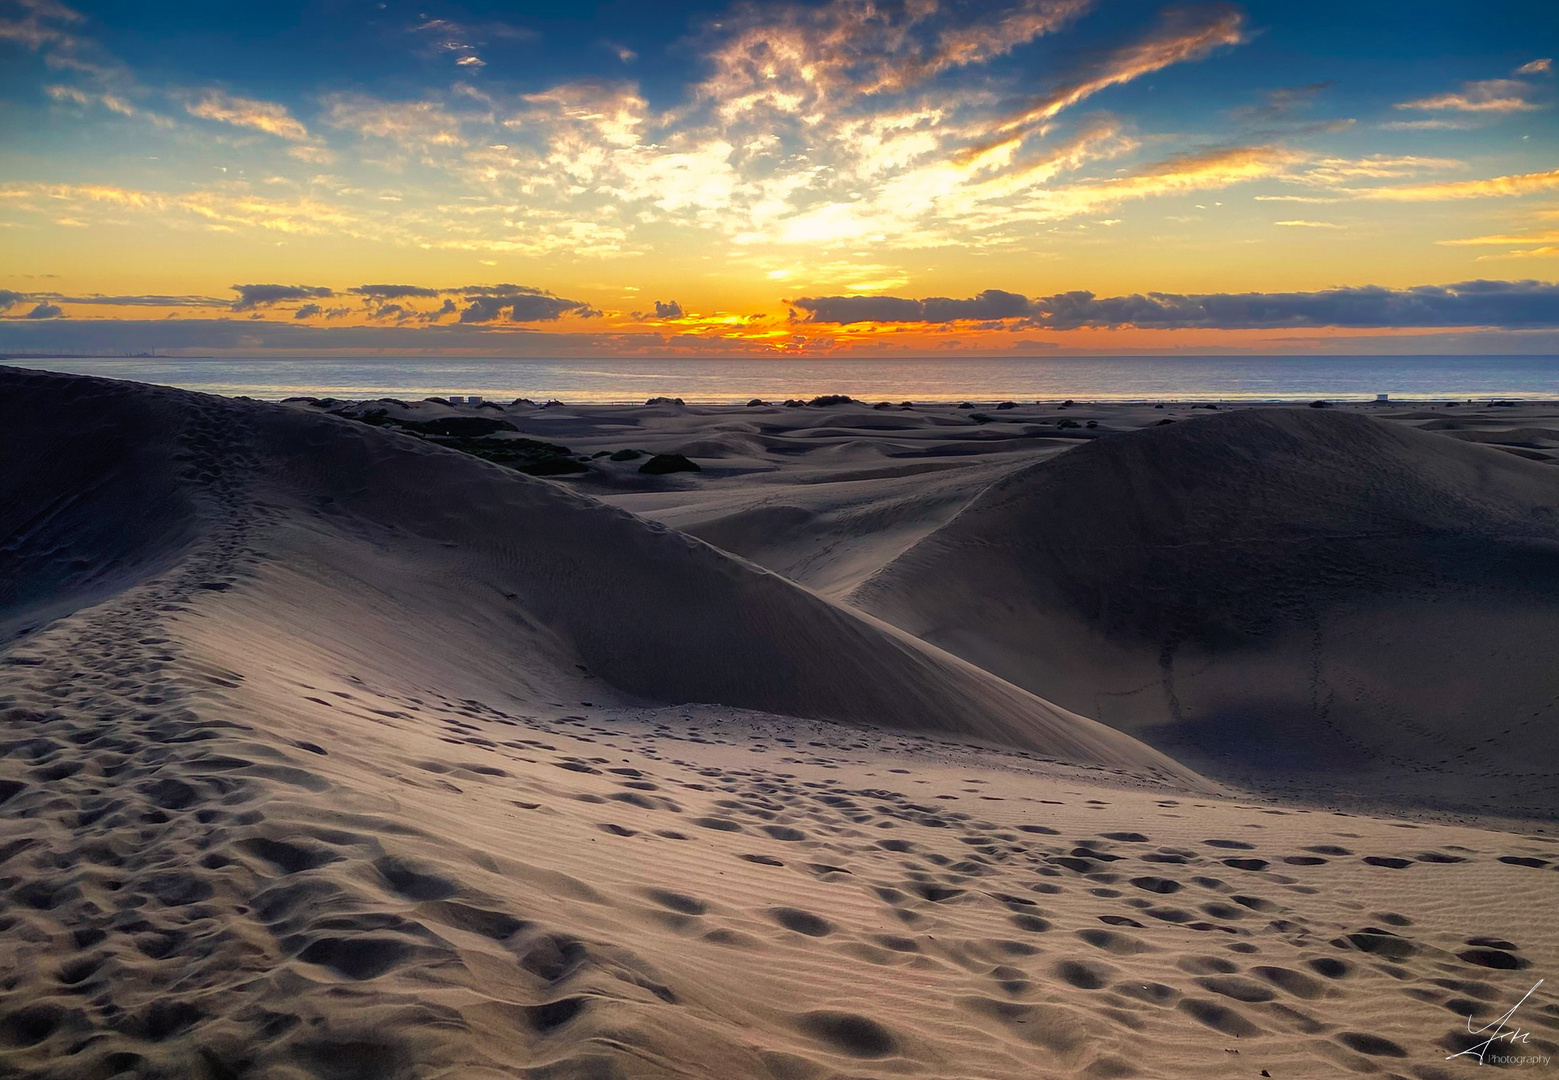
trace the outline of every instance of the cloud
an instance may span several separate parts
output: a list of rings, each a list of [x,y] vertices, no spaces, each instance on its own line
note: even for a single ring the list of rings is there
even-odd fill
[[[1127,175],[1033,191],[1025,206],[1040,220],[1054,220],[1107,209],[1131,199],[1215,189],[1243,182],[1285,176],[1290,168],[1306,159],[1303,154],[1271,146],[1223,147],[1185,153],[1147,165]]]
[[[285,301],[308,300],[333,297],[335,293],[330,288],[293,285],[267,284],[235,284],[230,287],[240,295],[231,305],[233,311],[247,311]]]
[[[656,300],[654,304],[654,317],[660,319],[681,319],[684,315],[683,309],[677,301],[663,302]]]
[[[0,313],[26,300],[57,311],[59,304],[123,307],[220,308],[261,317],[263,310],[281,304],[301,304],[291,313],[294,320],[317,318],[337,319],[355,315],[390,320],[435,323],[442,317],[459,313],[461,322],[477,324],[499,321],[518,322],[553,321],[567,314],[582,318],[598,318],[602,313],[588,302],[558,297],[542,289],[506,283],[440,288],[401,284],[372,284],[352,287],[339,293],[326,286],[271,284],[239,284],[231,286],[238,298],[231,300],[195,295],[67,295],[50,292],[26,293],[0,289]],[[325,308],[315,301],[337,297],[360,296],[368,302],[362,307]],[[441,306],[424,312],[393,300],[440,299]],[[657,310],[676,310],[666,318],[681,317],[679,305],[657,304]],[[462,312],[454,297],[461,297],[468,304]]]
[[[353,287],[345,291],[349,293],[379,300],[386,300],[410,298],[434,298],[449,290],[399,284],[370,284]]]
[[[0,200],[16,210],[48,215],[52,221],[60,210],[68,209],[74,216],[104,223],[121,223],[124,212],[144,213],[173,226],[192,223],[228,233],[240,227],[294,235],[334,235],[395,240],[406,238],[401,220],[380,207],[351,207],[312,195],[293,198],[278,198],[255,194],[248,185],[240,181],[176,193],[138,190],[106,184],[0,183]]]
[[[1451,92],[1399,103],[1394,108],[1414,110],[1501,114],[1535,110],[1541,107],[1529,99],[1535,89],[1533,85],[1518,78],[1499,78],[1486,80],[1463,82],[1461,92]],[[1544,58],[1531,61],[1517,68],[1513,74],[1519,76],[1546,74],[1552,69],[1552,59]]]
[[[586,302],[562,298],[532,287],[502,284],[493,286],[470,286],[460,290],[470,304],[460,312],[459,321],[466,324],[487,323],[499,320],[506,314],[509,322],[555,321],[567,313],[586,318],[597,317],[601,313]]]
[[[1359,158],[1325,157],[1310,162],[1295,178],[1307,183],[1327,185],[1339,185],[1370,179],[1391,179],[1409,177],[1423,172],[1464,168],[1466,163],[1458,159],[1408,155],[1375,154]]]
[[[425,50],[432,56],[454,56],[456,65],[467,70],[477,70],[487,65],[475,52],[487,35],[522,40],[535,38],[534,32],[521,28],[495,23],[470,26],[443,18],[430,18],[423,16],[423,21],[410,27],[409,33],[420,35],[426,43]]]
[[[1445,246],[1541,244],[1559,242],[1559,229],[1526,236],[1499,234],[1457,239],[1441,240],[1435,243]]]
[[[1160,292],[1101,298],[1083,290],[1030,299],[993,289],[966,300],[851,296],[803,298],[789,303],[807,315],[794,321],[809,323],[903,322],[907,323],[1004,322],[1009,326],[1064,330],[1084,328],[1198,329],[1494,327],[1506,329],[1559,327],[1559,282],[1475,280],[1448,285],[1394,289],[1376,286],[1347,287],[1306,293],[1178,294]]]
[[[140,114],[140,110],[120,95],[101,91],[88,91],[79,87],[63,85],[51,85],[44,88],[45,92],[55,101],[66,102],[83,107],[95,105],[127,117],[134,117]]]
[[[228,94],[218,90],[209,90],[199,98],[185,102],[186,111],[199,118],[257,130],[291,141],[306,142],[311,138],[308,130],[301,122],[292,117],[283,105]]]
[[[1308,111],[1320,94],[1332,86],[1332,82],[1327,81],[1288,87],[1283,87],[1268,91],[1262,95],[1263,104],[1241,106],[1230,110],[1229,115],[1235,119],[1244,122],[1274,123],[1292,119],[1297,115]]]
[[[1220,166],[1144,177],[1141,169],[1091,176],[1084,170],[1134,152],[1142,142],[1129,122],[1106,116],[1023,124],[1023,114],[1037,109],[1052,117],[1096,92],[1243,40],[1242,16],[1228,5],[1180,10],[1137,32],[1124,20],[1106,25],[1115,48],[1060,47],[1044,65],[1018,52],[1069,28],[1095,0],[782,0],[739,5],[693,39],[709,69],[680,105],[660,112],[630,80],[578,80],[527,93],[465,81],[396,101],[357,91],[325,94],[307,127],[284,106],[220,90],[170,91],[193,115],[279,136],[291,157],[333,170],[301,182],[292,163],[261,141],[245,141],[244,151],[272,155],[266,169],[292,180],[288,187],[260,187],[254,170],[162,191],[124,192],[122,205],[176,227],[361,238],[423,250],[602,257],[657,250],[665,224],[706,229],[744,247],[781,243],[812,249],[889,242],[901,248],[1011,243],[1036,224],[1104,209],[1125,199],[1217,186],[1282,171],[1276,157],[1263,167],[1226,152]],[[32,185],[38,197],[25,210],[100,225],[125,215],[74,185]],[[497,30],[424,17],[411,37],[446,63],[475,55]],[[363,171],[395,175],[401,201],[389,205]],[[1273,107],[1297,107],[1309,88],[1273,92]],[[880,274],[839,282],[844,288],[896,287]],[[1039,96],[1015,96],[1048,84]]]
[[[25,318],[34,320],[55,319],[63,317],[63,311],[61,307],[44,301],[39,303],[26,314]]]
[[[0,41],[10,41],[35,51],[53,47],[71,47],[78,41],[66,28],[82,21],[84,17],[73,9],[52,0],[14,0],[9,6],[19,10],[20,18],[9,12],[0,16]]]
[[[1243,14],[1229,5],[1217,5],[1209,8],[1172,10],[1156,33],[1116,50],[1093,70],[1033,99],[997,126],[997,133],[1006,133],[1033,126],[1053,118],[1063,110],[1106,88],[1128,82],[1178,63],[1204,58],[1218,48],[1243,42]]]
[[[1380,125],[1383,129],[1401,131],[1436,130],[1468,130],[1479,126],[1479,122],[1474,119],[1431,118],[1406,121],[1390,121]]]
[[[710,27],[714,43],[707,57],[714,71],[694,92],[697,99],[714,103],[724,121],[762,111],[800,116],[861,98],[901,92],[951,70],[986,63],[1063,26],[1091,6],[1088,0],[1028,0],[1012,6],[976,5],[973,18],[958,18],[971,9],[923,1],[898,5],[877,4],[866,0],[834,0],[815,6],[792,3],[742,5]]]
[[[1485,261],[1510,258],[1542,258],[1559,256],[1559,246],[1551,245],[1546,245],[1540,247],[1511,251],[1503,253],[1478,256],[1476,261]]]
[[[1354,197],[1400,201],[1431,201],[1489,197],[1514,197],[1559,188],[1559,168],[1551,171],[1426,185],[1356,189],[1350,192]]]
[[[196,295],[141,294],[125,295],[87,294],[73,296],[50,292],[30,294],[30,298],[64,304],[127,307],[199,307],[226,308],[232,303],[226,299]]]
[[[1395,108],[1431,111],[1444,111],[1506,113],[1535,110],[1539,107],[1524,96],[1531,90],[1530,85],[1518,80],[1496,79],[1463,84],[1463,90],[1458,93],[1447,93],[1397,104]]]
[[[1304,219],[1287,219],[1273,222],[1275,226],[1332,229],[1343,229],[1347,227],[1334,223]]]
[[[916,300],[886,296],[854,296],[804,297],[788,302],[793,308],[806,313],[805,318],[792,317],[793,321],[816,323],[847,324],[865,322],[947,323],[961,321],[992,321],[1025,317],[1034,314],[1031,302],[1021,295],[990,288],[967,300],[936,297]]]
[[[462,120],[443,103],[434,101],[393,102],[380,100],[363,94],[338,94],[326,97],[325,120],[331,127],[352,132],[364,138],[384,139],[407,149],[425,150],[432,147],[455,148],[463,144]]]

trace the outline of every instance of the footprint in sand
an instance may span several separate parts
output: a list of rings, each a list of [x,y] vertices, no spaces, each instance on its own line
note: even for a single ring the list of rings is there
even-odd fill
[[[815,938],[825,937],[835,932],[835,925],[821,916],[799,909],[787,907],[777,907],[767,910],[768,916],[783,927],[796,933]]]
[[[859,1058],[882,1058],[894,1054],[900,1042],[886,1027],[871,1018],[848,1012],[831,1010],[818,1010],[804,1014],[798,1019],[797,1026],[804,1033],[838,1054]]]

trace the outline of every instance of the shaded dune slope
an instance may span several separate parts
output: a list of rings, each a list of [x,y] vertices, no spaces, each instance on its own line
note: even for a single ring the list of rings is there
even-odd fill
[[[5,454],[0,459],[4,496],[0,505],[0,605],[0,643],[27,623],[63,614],[107,596],[171,564],[196,532],[195,511],[185,486],[202,483],[202,467],[195,459],[202,433],[192,430],[187,444],[179,436],[184,420],[163,398],[148,394],[139,409],[100,411],[101,390],[85,380],[9,378],[4,378]]]
[[[1549,814],[1558,808],[1559,672],[1551,646],[1559,637],[1559,471],[1490,449],[1341,412],[1298,409],[1233,412],[1099,440],[996,482],[958,516],[855,590],[851,602],[1046,697],[1139,735],[1198,767],[1229,779],[1345,794],[1351,790],[1447,806]]]
[[[1060,709],[883,624],[837,607],[786,581],[697,541],[563,489],[417,440],[311,412],[128,384],[9,370],[0,377],[8,423],[30,423],[31,453],[6,465],[7,490],[77,489],[68,525],[92,524],[75,547],[96,542],[104,564],[125,550],[150,565],[213,541],[218,518],[242,518],[258,550],[231,581],[212,581],[212,619],[227,619],[234,637],[283,633],[370,665],[421,668],[429,675],[561,706],[592,676],[592,700],[711,703],[996,742],[1068,760],[1195,779],[1165,757],[1102,725]],[[4,617],[18,623],[58,613],[57,593],[24,577],[61,546],[54,533],[36,527],[11,554],[25,581]],[[148,430],[158,432],[143,462],[118,469],[109,485],[82,480]],[[74,425],[85,414],[107,434],[100,440],[82,440]]]

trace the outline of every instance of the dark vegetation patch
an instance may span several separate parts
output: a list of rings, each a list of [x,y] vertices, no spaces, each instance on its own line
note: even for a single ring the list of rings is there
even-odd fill
[[[701,467],[683,455],[674,453],[670,454],[656,454],[639,467],[638,471],[643,474],[658,475],[680,472],[702,472]]]
[[[519,430],[510,420],[493,417],[458,416],[421,420],[392,417],[381,407],[358,411],[333,409],[337,414],[376,427],[384,427],[421,437],[438,444],[534,476],[566,475],[587,472],[589,467],[576,459],[569,448],[557,444],[508,435]]]

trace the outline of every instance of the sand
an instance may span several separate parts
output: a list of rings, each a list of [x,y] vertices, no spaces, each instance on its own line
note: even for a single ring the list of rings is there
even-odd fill
[[[1092,443],[1070,454],[1013,472],[983,491],[952,521],[883,568],[851,596],[852,602],[1015,682],[1145,739],[1214,776],[1265,790],[1327,790],[1472,812],[1559,815],[1559,789],[1551,763],[1559,760],[1559,663],[1559,469],[1479,445],[1335,410],[1300,409],[1227,412]]]
[[[0,1073],[23,1076],[504,1077],[1165,1076],[1472,1075],[1467,1030],[1495,1019],[1556,967],[1559,843],[1541,816],[1514,831],[1429,819],[1410,801],[1373,817],[1231,787],[847,603],[970,514],[996,485],[1082,441],[1069,430],[1025,436],[1054,406],[998,430],[949,410],[509,409],[524,433],[578,449],[704,450],[702,473],[646,477],[628,461],[559,481],[532,478],[308,405],[282,406],[0,369],[0,410],[13,440],[0,469],[5,585],[0,597]],[[1559,1001],[1545,981],[1517,1011],[1522,1054],[1553,1055],[1559,1038]],[[1465,440],[1406,433],[1527,470],[1551,468]]]

